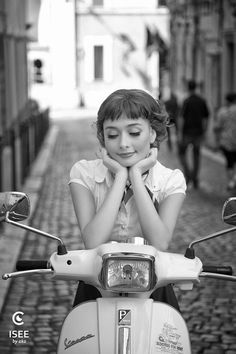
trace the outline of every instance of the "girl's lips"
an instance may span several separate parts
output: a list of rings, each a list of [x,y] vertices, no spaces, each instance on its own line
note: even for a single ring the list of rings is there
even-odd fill
[[[134,152],[130,153],[122,153],[118,155],[122,158],[128,158],[134,155]]]

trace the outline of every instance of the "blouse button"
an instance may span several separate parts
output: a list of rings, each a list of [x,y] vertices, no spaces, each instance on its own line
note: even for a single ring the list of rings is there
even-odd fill
[[[122,229],[125,229],[126,227],[123,223],[121,226]]]

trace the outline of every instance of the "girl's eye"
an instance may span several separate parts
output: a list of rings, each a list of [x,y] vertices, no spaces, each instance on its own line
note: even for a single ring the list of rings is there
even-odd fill
[[[119,135],[115,134],[108,134],[107,137],[109,139],[114,139]]]
[[[140,134],[140,132],[130,132],[129,134],[132,136],[139,136]]]

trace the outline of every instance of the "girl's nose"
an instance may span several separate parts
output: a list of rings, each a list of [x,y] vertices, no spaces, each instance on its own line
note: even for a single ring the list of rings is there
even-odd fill
[[[130,143],[129,141],[129,137],[126,133],[122,133],[120,137],[120,148],[125,148],[129,147]]]

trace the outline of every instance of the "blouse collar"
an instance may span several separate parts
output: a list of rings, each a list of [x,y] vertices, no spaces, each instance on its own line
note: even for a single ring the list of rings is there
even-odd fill
[[[108,186],[109,187],[111,187],[114,178],[113,178],[112,174],[108,169],[103,163],[102,159],[100,159],[96,170],[95,181],[98,183],[103,183],[105,179]],[[159,165],[160,164],[158,160],[155,165],[150,169],[148,174],[147,176],[145,175],[144,177],[145,181],[145,185],[147,185],[151,190],[155,190],[157,188],[157,184],[155,180],[155,176],[159,174],[157,174],[155,172],[156,168],[157,170]]]
[[[113,179],[111,172],[108,169],[103,163],[103,161],[104,160],[100,159],[97,167],[95,173],[95,181],[98,183],[103,183],[105,179],[108,186],[109,188],[112,185]]]

